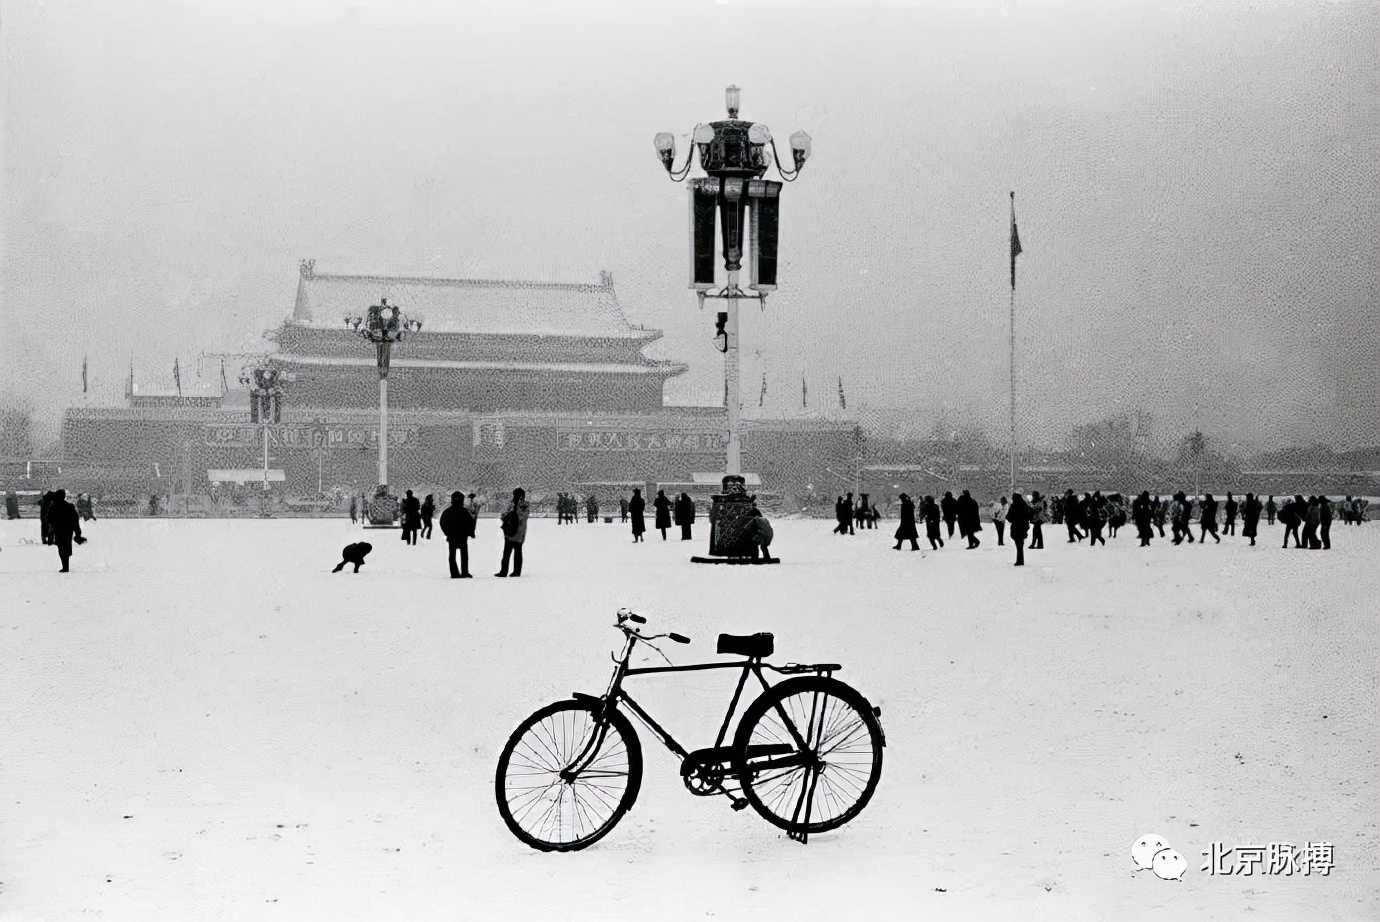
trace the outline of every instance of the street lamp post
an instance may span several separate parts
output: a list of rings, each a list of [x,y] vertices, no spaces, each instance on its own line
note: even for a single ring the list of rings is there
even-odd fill
[[[794,182],[811,152],[811,137],[801,130],[790,137],[793,168],[782,167],[773,136],[767,126],[738,118],[740,90],[736,85],[726,88],[727,119],[696,126],[684,165],[675,167],[675,135],[665,131],[654,136],[654,147],[671,180],[679,182],[687,178],[697,150],[700,164],[707,175],[690,180],[692,255],[690,287],[696,291],[702,308],[706,297],[724,301],[726,309],[716,314],[716,345],[724,355],[727,424],[726,473],[723,482],[724,495],[740,501],[746,497],[742,475],[739,300],[754,299],[764,306],[767,293],[776,290],[777,252],[781,183],[761,179],[773,161],[782,180]],[[711,554],[734,557],[743,555],[743,539],[717,498],[711,531]],[[727,284],[716,292],[714,246],[717,215]],[[751,247],[749,295],[739,285],[747,242]]]
[[[281,422],[283,383],[293,380],[295,376],[270,365],[262,365],[249,369],[241,375],[240,381],[249,391],[251,400],[250,409],[251,422],[261,423],[263,456],[262,473],[262,487],[264,502],[264,514],[267,515],[267,496],[269,489],[269,424]]]
[[[386,298],[381,298],[379,304],[371,306],[365,316],[346,316],[345,323],[364,339],[374,344],[375,348],[379,381],[379,405],[380,409],[378,479],[380,489],[385,491],[388,484],[387,397],[388,376],[393,344],[402,341],[408,333],[419,331],[423,325],[421,319],[407,317],[396,307],[388,304]]]

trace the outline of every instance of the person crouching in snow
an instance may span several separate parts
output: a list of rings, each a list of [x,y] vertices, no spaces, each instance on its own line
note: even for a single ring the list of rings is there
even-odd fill
[[[752,560],[758,560],[758,549],[760,548],[763,562],[768,563],[776,562],[776,558],[771,557],[769,548],[774,536],[774,531],[770,523],[755,504],[751,509],[753,518],[749,524],[748,536],[752,543]]]
[[[372,545],[365,542],[349,544],[342,551],[342,561],[331,571],[334,573],[342,571],[347,564],[353,564],[355,573],[359,572],[359,568],[365,563],[365,559],[372,549]]]

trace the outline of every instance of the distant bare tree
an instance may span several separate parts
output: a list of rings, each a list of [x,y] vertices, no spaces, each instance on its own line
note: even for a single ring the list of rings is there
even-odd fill
[[[13,459],[31,459],[34,452],[35,432],[34,411],[28,399],[10,392],[0,394],[0,458]]]

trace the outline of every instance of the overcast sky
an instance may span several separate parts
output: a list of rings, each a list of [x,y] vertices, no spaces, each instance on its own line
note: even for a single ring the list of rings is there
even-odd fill
[[[194,372],[197,353],[265,348],[258,336],[291,311],[300,258],[315,258],[317,271],[589,282],[609,269],[631,320],[667,331],[653,354],[691,364],[667,389],[672,402],[711,401],[721,387],[722,363],[711,342],[712,320],[686,288],[686,189],[668,182],[650,145],[653,134],[723,117],[723,86],[742,86],[742,117],[767,124],[781,141],[802,126],[814,136],[815,156],[783,196],[781,291],[744,315],[745,391],[754,405],[765,369],[769,404],[799,405],[802,373],[816,402],[842,378],[851,403],[975,421],[1003,434],[1007,414],[1008,192],[1014,189],[1023,253],[1016,292],[1018,405],[1024,441],[1060,442],[1074,424],[1137,408],[1153,412],[1163,441],[1199,425],[1223,447],[1262,448],[1318,439],[1342,448],[1380,442],[1380,330],[1376,257],[1380,226],[1380,4],[1307,2],[831,3],[674,0],[611,2],[243,2],[7,2],[4,7],[3,383],[52,408],[78,400],[83,353],[98,396],[117,399],[131,354],[147,386],[170,386],[173,357]]]

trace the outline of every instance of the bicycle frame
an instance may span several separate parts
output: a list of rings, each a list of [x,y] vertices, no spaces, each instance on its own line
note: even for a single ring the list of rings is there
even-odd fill
[[[722,750],[749,676],[756,677],[764,693],[772,687],[763,673],[763,668],[781,674],[813,673],[830,676],[837,666],[799,666],[789,670],[762,663],[758,657],[725,662],[643,667],[629,667],[628,663],[633,649],[640,636],[625,628],[626,641],[622,653],[615,658],[616,667],[603,696],[574,693],[574,699],[600,703],[598,728],[582,751],[562,773],[563,777],[574,777],[584,770],[603,742],[607,729],[609,715],[620,706],[626,707],[656,738],[663,746],[683,760],[689,759],[692,755],[631,696],[622,687],[623,680],[629,676],[727,669],[740,669],[741,673],[711,752]],[[805,748],[805,742],[792,722],[782,713],[783,721],[799,747]],[[767,763],[761,767],[794,764],[794,760],[786,759]]]

